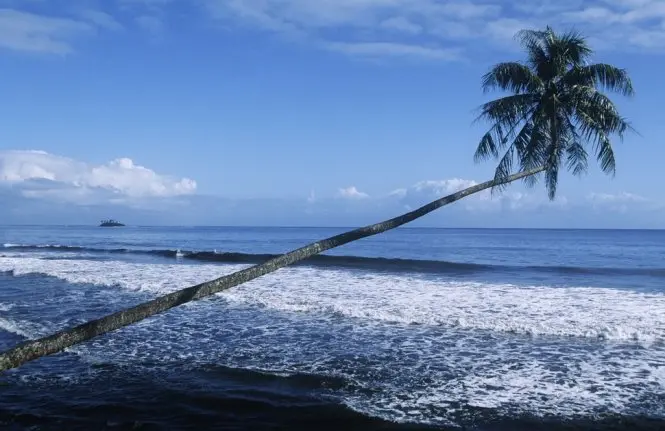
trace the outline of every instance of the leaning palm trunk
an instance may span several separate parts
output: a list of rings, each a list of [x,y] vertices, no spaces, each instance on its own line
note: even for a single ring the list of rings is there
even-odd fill
[[[204,298],[267,274],[330,249],[393,229],[413,221],[439,208],[486,189],[510,183],[542,172],[546,167],[543,167],[492,180],[476,185],[439,199],[410,212],[385,221],[350,231],[316,242],[269,260],[265,262],[205,283],[185,288],[159,297],[133,307],[39,339],[25,342],[5,352],[0,355],[0,371],[18,367],[25,363],[60,351],[98,336],[124,327],[188,302]]]

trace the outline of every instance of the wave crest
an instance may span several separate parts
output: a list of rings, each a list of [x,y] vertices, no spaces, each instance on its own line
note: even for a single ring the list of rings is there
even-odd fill
[[[326,267],[368,270],[375,272],[410,273],[467,274],[485,272],[516,272],[526,270],[537,272],[565,274],[639,276],[647,276],[665,278],[665,268],[631,268],[556,266],[528,266],[483,264],[445,261],[439,260],[427,260],[320,254],[294,264],[302,266]],[[110,249],[62,245],[35,245],[3,244],[4,249],[28,252],[32,251],[69,252],[84,252],[102,254],[125,254],[148,255],[166,258],[186,259],[195,261],[230,264],[259,264],[278,256],[277,254],[259,254],[235,252],[201,251],[186,251],[178,249],[159,249],[145,250],[121,248]]]

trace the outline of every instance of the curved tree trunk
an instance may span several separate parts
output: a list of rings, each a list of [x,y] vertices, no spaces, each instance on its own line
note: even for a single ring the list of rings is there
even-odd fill
[[[468,188],[436,200],[413,211],[385,221],[343,233],[305,246],[259,264],[202,284],[188,287],[156,298],[138,305],[42,338],[22,343],[11,349],[0,354],[0,371],[18,367],[27,362],[62,351],[67,348],[95,337],[124,327],[188,302],[203,298],[241,284],[322,252],[354,241],[390,230],[413,221],[439,208],[486,189],[511,182],[540,173],[545,169],[541,168],[515,174],[499,180],[492,180]]]

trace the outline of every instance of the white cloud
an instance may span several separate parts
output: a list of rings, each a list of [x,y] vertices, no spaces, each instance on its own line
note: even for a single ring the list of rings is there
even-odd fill
[[[420,206],[426,203],[478,184],[476,181],[472,180],[456,178],[441,180],[426,180],[418,182],[409,187],[399,189],[392,192],[389,196],[393,198],[398,199],[401,204],[411,208]],[[492,198],[489,190],[488,190],[470,196],[460,201],[464,207],[469,210],[475,210],[478,206],[487,207],[484,201],[488,201]],[[497,206],[495,202],[493,207]]]
[[[476,181],[456,178],[451,179],[441,180],[429,180],[416,183],[413,187],[414,191],[430,193],[437,195],[451,194],[466,188],[474,186],[478,184]]]
[[[605,193],[591,193],[587,196],[587,200],[594,209],[601,211],[612,211],[622,213],[624,213],[634,208],[644,209],[646,207],[651,207],[658,206],[657,204],[649,199],[639,195],[626,192],[620,192],[615,194]]]
[[[372,57],[381,56],[406,57],[415,57],[431,59],[450,60],[454,60],[459,58],[459,51],[452,49],[446,49],[416,45],[408,44],[380,42],[370,42],[368,43],[332,43],[327,45],[329,49],[353,55]]]
[[[162,7],[169,4],[173,2],[173,0],[117,0],[120,5],[129,7],[130,6],[141,6],[149,8],[157,8]]]
[[[534,191],[520,191],[514,189],[519,185],[515,184],[507,189],[493,194],[491,189],[486,189],[464,198],[455,204],[466,211],[477,213],[503,211],[531,211],[545,208],[560,209],[567,207],[569,203],[566,197],[562,195],[558,196],[555,201],[550,201],[542,190]],[[396,189],[388,195],[388,199],[396,200],[406,207],[412,208],[420,206],[434,200],[479,184],[477,181],[469,179],[453,178],[441,180],[427,180],[418,182],[409,187]]]
[[[186,178],[174,178],[136,164],[128,158],[121,158],[102,164],[92,164],[40,151],[0,151],[0,198],[6,205],[0,205],[0,218],[8,223],[93,223],[100,218],[112,216],[131,223],[204,224],[215,223],[269,225],[345,225],[370,223],[400,214],[436,199],[477,184],[476,180],[460,178],[421,181],[386,194],[371,196],[354,186],[339,189],[334,196],[317,197],[312,189],[308,198],[280,199],[275,198],[229,199],[219,196],[203,196],[196,193],[196,182]],[[592,193],[580,200],[570,202],[561,193],[554,202],[548,200],[544,189],[525,190],[517,183],[502,192],[493,195],[487,190],[464,198],[432,218],[425,219],[424,224],[454,226],[550,226],[564,227],[571,220],[586,226],[609,225],[622,226],[629,224],[640,226],[640,220],[661,226],[663,206],[647,198],[631,193]],[[628,223],[622,225],[626,212],[632,213]]]
[[[432,28],[442,21],[481,20],[496,13],[500,8],[496,5],[490,5],[469,1],[456,1],[444,3],[433,0],[348,0],[326,1],[290,0],[203,0],[211,15],[233,24],[239,23],[311,40],[318,46],[355,56],[385,56],[420,57],[431,60],[455,60],[459,58],[459,47],[449,46],[437,38],[431,38]],[[413,43],[393,38],[396,34],[409,36],[424,35],[428,40]],[[327,30],[336,30],[337,37],[322,37]]]
[[[525,28],[541,28],[549,24],[558,29],[579,28],[589,37],[596,48],[610,50],[632,50],[636,48],[659,51],[665,49],[665,0],[531,0],[527,2],[508,2],[504,0],[199,0],[117,0],[109,2],[78,3],[53,0],[67,16],[40,15],[28,12],[26,3],[17,0],[9,2],[15,9],[0,9],[0,46],[12,49],[63,54],[71,52],[76,38],[95,29],[115,31],[123,28],[119,18],[136,23],[153,34],[163,31],[174,13],[182,13],[184,8],[190,8],[188,15],[223,22],[225,30],[240,26],[274,32],[300,42],[309,42],[313,46],[353,56],[421,58],[433,61],[454,61],[469,53],[497,49],[516,48],[513,38],[516,31]],[[30,12],[38,9],[47,2],[30,2]],[[80,9],[96,3],[98,9]]]
[[[72,51],[70,42],[74,37],[92,30],[92,26],[84,22],[71,19],[48,17],[10,9],[0,9],[0,47],[14,50],[60,54],[66,54]]]
[[[622,203],[631,202],[644,202],[648,201],[648,199],[639,195],[634,194],[626,192],[621,192],[616,194],[600,193],[591,193],[588,195],[588,199],[593,202],[608,202],[613,203],[618,202]]]
[[[399,16],[386,19],[380,23],[381,27],[407,33],[416,34],[420,33],[424,30],[422,26],[414,23],[402,16]]]
[[[46,198],[63,199],[75,202],[83,198],[99,197],[119,199],[135,199],[155,197],[170,197],[193,194],[196,190],[196,182],[188,178],[179,179],[158,174],[152,170],[136,164],[129,158],[120,158],[101,165],[93,165],[40,151],[15,151],[0,151],[0,183],[21,189],[24,196],[36,198]]]
[[[544,27],[544,25],[530,20],[508,17],[503,17],[491,21],[487,23],[484,32],[485,36],[504,43],[510,42],[512,45],[515,34],[523,29],[534,29]]]
[[[6,8],[0,9],[0,47],[11,50],[62,55],[73,52],[76,41],[85,36],[93,36],[99,31],[120,31],[125,28],[116,17],[110,13],[103,10],[89,8],[90,4],[78,2],[64,2],[54,1],[53,7],[58,11],[58,15],[34,12],[47,3],[40,1],[28,2],[14,1],[8,3],[14,8]]]
[[[604,43],[603,48],[665,48],[665,31],[662,26],[662,20],[665,16],[665,3],[661,0],[588,0],[563,0],[556,2],[537,0],[526,2],[507,2],[499,0],[464,0],[443,2],[435,0],[348,0],[326,1],[295,0],[202,0],[213,16],[231,23],[242,23],[266,30],[300,35],[315,41],[320,46],[360,46],[355,49],[339,49],[348,54],[381,54],[394,55],[395,50],[386,48],[391,44],[404,45],[406,40],[395,40],[395,33],[399,32],[408,37],[419,35],[418,46],[424,48],[438,45],[454,52],[461,47],[458,43],[465,41],[467,46],[474,40],[503,45],[512,39],[516,31],[525,28],[543,27],[548,24],[560,28],[583,25],[585,33],[596,41],[608,40],[613,43]],[[431,59],[448,60],[458,58],[450,55],[432,55],[432,51],[409,49],[409,53]],[[331,29],[337,30],[335,40],[326,31]],[[611,44],[620,40],[622,45]]]
[[[403,198],[407,195],[408,191],[406,188],[398,188],[389,193],[389,196],[392,197]]]
[[[101,28],[109,30],[118,31],[124,28],[120,22],[118,21],[111,15],[102,11],[88,9],[77,11],[77,15],[81,17],[82,19],[94,24]]]
[[[497,4],[489,4],[477,1],[454,1],[442,2],[434,0],[345,0],[327,1],[291,0],[204,0],[208,7],[218,12],[218,16],[233,14],[250,18],[268,17],[275,22],[279,22],[302,28],[328,28],[342,26],[365,28],[373,28],[385,20],[386,16],[400,20],[406,20],[410,17],[419,21],[429,21],[444,18],[451,18],[460,20],[484,18],[495,15],[502,8]]]
[[[352,199],[364,199],[369,197],[369,194],[359,191],[355,186],[351,186],[346,188],[340,188],[338,191],[338,196],[343,198]]]
[[[563,16],[570,21],[587,22],[599,22],[612,23],[620,20],[620,15],[604,7],[589,7],[579,11],[568,12]]]

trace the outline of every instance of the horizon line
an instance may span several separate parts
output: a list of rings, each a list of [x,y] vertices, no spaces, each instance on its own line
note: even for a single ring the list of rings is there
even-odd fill
[[[550,230],[554,231],[561,230],[566,230],[571,231],[576,230],[615,231],[619,230],[640,231],[660,231],[665,230],[665,228],[645,228],[623,227],[608,227],[604,228],[588,227],[575,228],[555,227],[460,227],[448,226],[444,227],[438,226],[401,226],[394,229],[431,230]],[[232,229],[255,229],[259,228],[266,229],[343,229],[352,230],[362,228],[364,226],[321,226],[307,225],[299,226],[295,225],[291,226],[285,225],[172,225],[168,224],[160,225],[148,225],[136,224],[111,229],[136,228],[209,228]],[[15,227],[60,227],[83,228],[99,228],[99,225],[77,224],[0,224],[0,227],[8,228]]]

